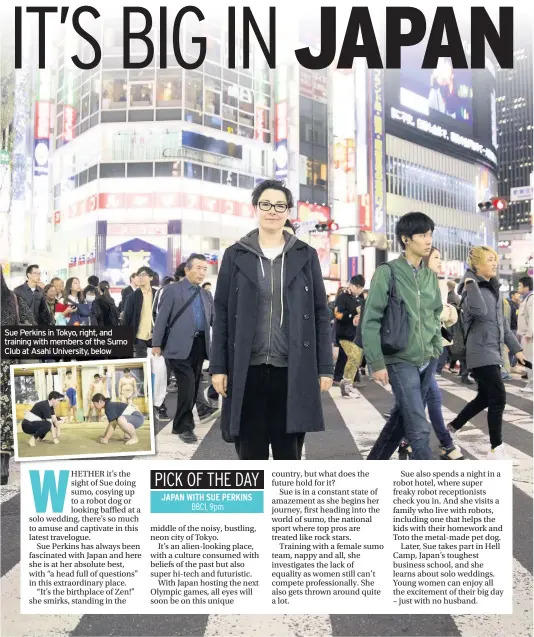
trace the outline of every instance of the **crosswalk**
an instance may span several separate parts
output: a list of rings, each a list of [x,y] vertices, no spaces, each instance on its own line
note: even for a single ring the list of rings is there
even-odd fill
[[[2,548],[1,563],[2,617],[1,634],[8,637],[133,636],[176,637],[190,635],[201,637],[298,637],[369,636],[418,635],[475,637],[483,634],[525,637],[532,635],[532,499],[533,495],[532,456],[532,396],[519,391],[520,383],[506,383],[508,403],[504,414],[503,439],[514,462],[513,473],[514,547],[513,552],[514,612],[510,615],[416,615],[288,615],[282,616],[160,615],[108,616],[82,615],[21,616],[19,612],[19,572],[20,564],[19,525],[20,483],[17,465],[13,462],[9,484],[0,491],[2,519]],[[302,459],[364,460],[375,441],[393,404],[391,389],[382,387],[368,380],[362,389],[360,399],[342,399],[338,388],[333,388],[322,400],[328,430],[307,436]],[[198,444],[187,445],[172,433],[172,423],[159,423],[156,438],[157,455],[136,457],[131,461],[157,463],[162,461],[236,459],[234,447],[222,441],[217,421],[206,424],[197,423]],[[480,414],[463,428],[457,439],[467,461],[484,459],[490,446],[485,414]],[[437,379],[442,391],[444,420],[448,423],[476,393],[474,387],[463,385],[451,373]],[[169,395],[169,413],[173,413],[176,395]],[[435,458],[439,454],[438,442],[434,440]]]

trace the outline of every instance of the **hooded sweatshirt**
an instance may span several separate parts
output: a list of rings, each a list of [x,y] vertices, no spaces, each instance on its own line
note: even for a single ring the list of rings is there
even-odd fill
[[[259,230],[254,230],[240,240],[239,245],[255,255],[257,260],[259,294],[258,305],[258,317],[252,347],[250,365],[255,366],[266,364],[278,367],[287,367],[288,361],[288,347],[289,319],[287,311],[287,298],[284,292],[285,262],[287,253],[291,250],[297,241],[296,237],[288,232],[284,232],[285,245],[280,248],[280,253],[272,260],[265,256],[259,244]]]

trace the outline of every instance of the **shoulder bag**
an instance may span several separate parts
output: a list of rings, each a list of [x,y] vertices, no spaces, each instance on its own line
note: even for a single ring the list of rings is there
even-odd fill
[[[162,340],[161,349],[164,350],[166,346],[169,336],[173,326],[178,319],[193,302],[200,293],[200,287],[197,288],[184,305],[180,309],[169,324],[166,327],[164,335]]]
[[[404,300],[397,296],[395,275],[392,267],[387,262],[384,265],[390,269],[391,274],[388,293],[388,303],[384,311],[381,326],[381,346],[383,354],[388,355],[393,355],[405,349],[408,345],[409,329],[409,325],[407,312]]]

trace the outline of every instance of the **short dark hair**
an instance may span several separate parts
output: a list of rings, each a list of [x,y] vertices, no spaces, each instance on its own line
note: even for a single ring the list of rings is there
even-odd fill
[[[430,231],[434,231],[435,224],[432,219],[425,214],[420,212],[411,212],[402,216],[396,224],[395,233],[398,240],[402,247],[406,247],[402,239],[402,236],[407,237],[411,239],[415,234],[424,234]]]
[[[174,278],[170,276],[165,276],[162,282],[162,286],[165,286],[174,282]]]
[[[252,204],[255,208],[257,206],[261,196],[267,189],[278,190],[284,194],[288,205],[288,209],[294,208],[294,201],[292,193],[286,186],[284,182],[278,180],[268,179],[257,184],[253,191],[251,196]]]
[[[185,273],[185,262],[179,264],[176,269],[174,274],[174,278],[176,282],[177,281],[181,278],[185,278],[186,274]]]
[[[359,274],[354,276],[350,279],[350,284],[351,284],[358,287],[364,288],[365,286],[365,279],[363,275]]]
[[[102,394],[100,393],[96,393],[92,398],[91,402],[94,403],[104,402],[106,401],[106,397]]]
[[[150,267],[146,266],[143,266],[139,268],[136,274],[139,275],[144,272],[150,277],[153,278],[155,273],[154,272]]]
[[[130,371],[130,369],[128,368],[124,368],[123,372],[125,373],[129,373]]]
[[[53,400],[62,399],[64,398],[63,394],[60,393],[56,391],[51,391],[48,395],[48,400]]]
[[[51,288],[52,288],[56,289],[54,285],[52,283],[48,283],[43,289],[43,293],[46,297],[46,295]]]
[[[66,373],[66,375],[72,375],[72,371],[68,370]]]
[[[57,277],[53,277],[50,282],[50,285],[54,285],[54,282],[57,281],[62,281],[62,279],[61,278],[56,276]]]
[[[138,276],[138,272],[133,272],[130,276],[130,283],[134,277]]]
[[[95,275],[92,275],[88,277],[88,285],[90,285],[96,287],[98,286],[99,282],[99,277]]]
[[[99,373],[95,373],[97,374],[94,374],[94,378],[100,378],[100,374]]]
[[[533,278],[530,276],[524,276],[519,279],[519,283],[521,283],[524,287],[528,287],[531,292],[533,289]]]
[[[204,289],[209,286],[211,287],[212,283],[210,282],[205,282],[202,286],[203,290]]]
[[[185,263],[185,269],[191,269],[192,265],[193,260],[198,260],[206,262],[207,260],[204,254],[194,253],[193,254],[189,256]]]
[[[39,268],[39,265],[37,264],[30,264],[26,269],[26,277],[31,274],[34,269]]]

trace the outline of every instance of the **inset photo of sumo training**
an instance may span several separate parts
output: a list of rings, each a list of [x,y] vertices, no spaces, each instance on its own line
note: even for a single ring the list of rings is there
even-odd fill
[[[49,458],[63,459],[129,455],[146,455],[155,453],[153,416],[150,373],[146,359],[127,359],[129,360],[94,361],[15,365],[11,367],[12,412],[14,417],[15,461],[38,460]]]

